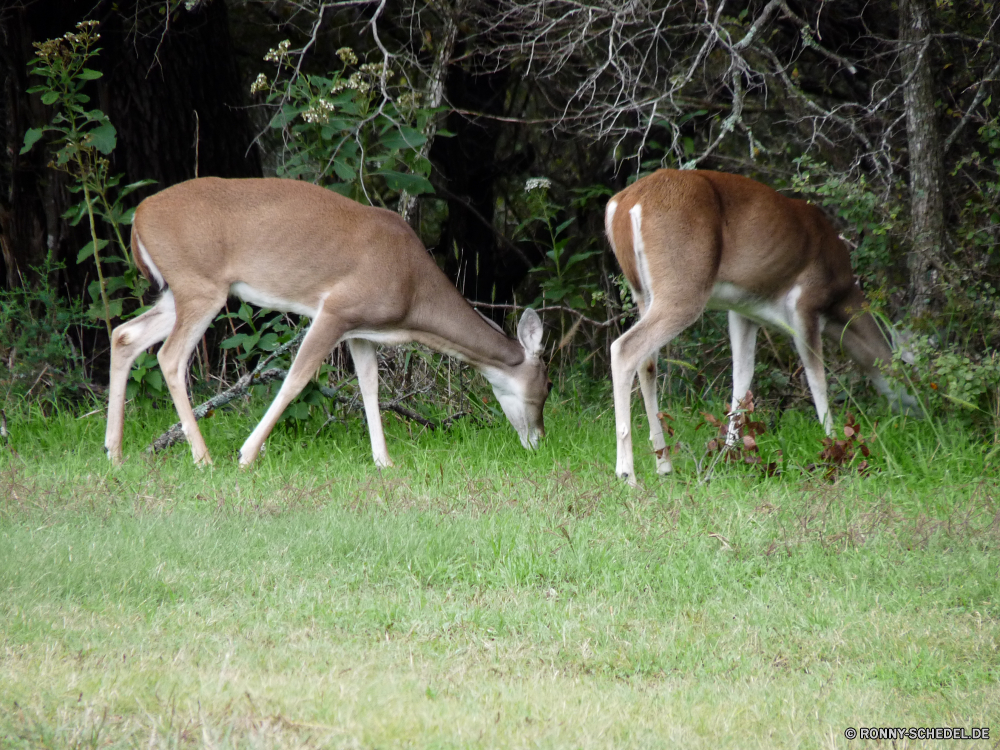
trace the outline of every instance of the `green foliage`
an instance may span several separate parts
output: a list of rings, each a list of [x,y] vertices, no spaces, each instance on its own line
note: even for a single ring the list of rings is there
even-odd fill
[[[912,367],[900,362],[898,356],[893,364],[893,374],[900,380],[911,381],[923,405],[929,408],[933,415],[945,416],[969,428],[983,428],[992,433],[995,441],[1000,435],[1000,353],[992,351],[973,357],[953,348],[939,348],[929,335],[915,334],[908,338],[906,348],[913,357]]]
[[[599,291],[598,279],[586,261],[601,255],[600,249],[575,249],[574,245],[581,244],[578,239],[571,236],[567,231],[576,219],[572,216],[559,222],[559,217],[566,214],[566,209],[555,202],[551,194],[551,182],[545,178],[534,178],[527,181],[525,191],[529,216],[517,227],[517,234],[522,236],[536,234],[536,239],[551,248],[545,252],[548,262],[531,270],[542,293],[533,305],[545,303],[566,306],[579,311],[589,310],[595,302],[595,296]],[[593,243],[587,241],[585,248]]]
[[[255,315],[252,307],[247,302],[242,302],[238,310],[221,314],[219,320],[230,320],[234,331],[237,320],[248,330],[235,331],[233,335],[223,341],[221,345],[223,349],[237,349],[237,357],[241,362],[259,354],[272,352],[295,335],[297,328],[288,324],[283,314],[272,314],[270,318],[263,320],[269,311],[264,310]]]
[[[348,47],[337,50],[344,67],[325,76],[299,72],[290,57],[288,40],[266,54],[265,60],[277,64],[277,73],[273,83],[262,73],[252,87],[253,94],[267,91],[266,101],[277,110],[269,125],[282,136],[283,150],[278,168],[279,176],[303,179],[328,187],[356,200],[374,205],[388,206],[404,191],[414,195],[434,192],[429,180],[430,163],[420,150],[427,140],[424,130],[438,111],[419,106],[420,95],[409,90],[404,76],[393,81],[394,73],[382,63],[358,63],[357,55]]]
[[[971,169],[979,178],[970,181],[953,235],[958,246],[947,271],[948,298],[945,313],[950,327],[963,344],[981,348],[982,342],[1000,347],[1000,254],[995,250],[1000,236],[1000,120],[994,116],[979,128],[978,134],[985,153],[975,150],[957,161],[953,176]],[[988,110],[991,102],[988,98],[984,105]]]
[[[857,237],[857,244],[851,255],[854,271],[860,276],[882,284],[887,284],[886,271],[892,267],[896,257],[895,244],[904,230],[900,216],[902,205],[877,194],[870,187],[864,174],[857,176],[838,172],[825,163],[817,161],[807,154],[793,160],[798,170],[792,177],[791,187],[800,194],[816,197],[822,205],[832,210],[853,229]]]
[[[221,314],[218,320],[228,320],[234,333],[222,342],[221,347],[226,350],[235,349],[238,362],[244,362],[264,356],[274,351],[294,337],[303,326],[290,323],[286,315],[265,310],[255,311],[248,303],[242,302],[238,310]],[[310,381],[293,403],[288,406],[281,416],[281,420],[303,421],[311,415],[311,407],[322,407],[326,402],[314,381]],[[253,387],[254,394],[261,396],[273,396],[280,387],[280,381]],[[275,367],[290,367],[292,355],[287,355],[275,361]],[[325,363],[319,369],[319,379],[324,381],[331,369]]]
[[[0,387],[5,389],[4,402],[14,397],[16,401],[30,397],[45,400],[53,404],[75,393],[84,378],[84,357],[73,341],[73,332],[89,323],[79,301],[65,301],[51,283],[61,266],[53,261],[50,254],[44,267],[36,269],[38,280],[34,286],[24,285],[10,290],[0,289],[0,371]]]
[[[156,356],[143,350],[136,358],[126,388],[126,397],[130,399],[140,396],[147,398],[153,398],[166,397],[168,393]]]
[[[56,152],[49,166],[68,174],[76,181],[68,186],[69,192],[82,195],[81,201],[62,216],[74,226],[87,216],[92,240],[82,247],[77,256],[78,263],[94,259],[98,278],[88,288],[92,302],[88,312],[91,318],[104,320],[110,337],[112,320],[124,316],[126,302],[131,298],[140,306],[148,284],[132,263],[121,227],[131,223],[133,211],[125,209],[122,202],[131,192],[154,181],[144,180],[120,188],[121,175],[110,175],[107,157],[116,147],[116,130],[102,110],[88,108],[90,99],[84,88],[103,75],[87,66],[100,51],[96,44],[100,37],[96,31],[97,21],[85,21],[77,24],[77,33],[70,32],[61,37],[34,44],[38,52],[29,65],[31,73],[41,78],[43,83],[30,89],[31,93],[40,93],[43,104],[53,107],[54,113],[48,125],[26,131],[21,154],[28,151],[48,133],[50,147]],[[98,237],[96,218],[101,218],[112,234],[116,255],[103,255],[110,241]],[[105,267],[111,263],[124,267],[124,272],[110,276]],[[119,291],[128,292],[126,296],[113,297]]]

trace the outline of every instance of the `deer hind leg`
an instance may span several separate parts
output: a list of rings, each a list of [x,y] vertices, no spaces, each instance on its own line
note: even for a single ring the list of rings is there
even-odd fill
[[[659,307],[655,301],[636,325],[616,340],[611,347],[611,363],[616,421],[617,454],[616,475],[635,486],[634,463],[631,435],[631,392],[633,380],[641,364],[648,364],[651,357],[698,318],[704,307],[704,299],[685,306]],[[663,443],[662,429],[656,417],[655,388],[650,388],[648,393],[643,393],[650,422],[650,434],[656,448],[658,440]],[[669,459],[664,452],[662,457],[670,467]],[[648,368],[644,368],[648,377],[654,375]],[[662,464],[658,460],[658,471]]]
[[[345,332],[346,325],[337,314],[329,312],[329,299],[320,309],[307,332],[280,389],[260,422],[242,446],[239,453],[239,464],[244,468],[252,464],[260,452],[266,439],[291,401],[298,395]]]
[[[738,437],[737,418],[737,409],[749,390],[754,372],[756,338],[760,327],[757,323],[730,309],[728,313],[729,329],[733,362],[733,393],[726,442],[728,446],[734,445]]]
[[[126,387],[132,364],[140,352],[165,339],[174,327],[176,318],[173,295],[168,289],[150,310],[114,329],[111,340],[111,361],[109,390],[108,419],[106,431],[105,448],[109,458],[114,463],[120,463],[122,458],[122,444]]]
[[[656,385],[659,348],[657,348],[637,368],[640,387],[650,429],[650,438],[656,459],[657,473],[663,475],[670,473],[673,469],[668,453],[661,423],[658,416],[659,411]],[[636,301],[640,316],[645,315],[646,305],[645,298],[633,291],[633,297]]]
[[[640,386],[650,430],[650,438],[656,459],[656,467],[657,473],[663,475],[671,473],[672,469],[672,464],[669,456],[661,423],[659,419],[658,399],[656,385],[659,348],[656,348],[648,358],[640,364],[637,370]]]
[[[368,424],[374,462],[380,469],[394,466],[388,454],[380,413],[378,398],[378,374],[375,344],[365,339],[349,339],[348,343],[354,363]]]
[[[225,290],[216,293],[179,299],[175,293],[174,299],[176,320],[173,328],[157,355],[161,370],[179,417],[183,432],[190,445],[194,462],[198,464],[213,464],[208,450],[197,424],[187,393],[187,378],[189,361],[195,347],[200,340],[225,301]]]
[[[814,402],[818,418],[828,437],[833,437],[833,425],[829,411],[826,379],[822,351],[821,322],[817,313],[812,310],[804,310],[797,307],[792,316],[792,325],[794,342],[805,370],[807,380]]]

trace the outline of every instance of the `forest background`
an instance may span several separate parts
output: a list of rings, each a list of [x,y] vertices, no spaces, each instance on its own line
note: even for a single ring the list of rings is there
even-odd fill
[[[16,748],[357,747],[788,748],[847,747],[856,727],[990,727],[990,739],[967,744],[995,750],[1000,732],[1000,508],[996,483],[1000,438],[1000,219],[1000,127],[997,102],[1000,7],[981,0],[834,0],[482,1],[0,0],[0,678],[0,746]],[[235,451],[262,415],[305,322],[230,300],[191,363],[193,402],[207,404],[201,428],[217,464],[197,470],[184,446],[149,455],[173,441],[176,416],[152,351],[139,356],[131,375],[122,466],[111,466],[102,452],[110,329],[154,301],[126,250],[132,212],[142,197],[196,175],[297,177],[403,214],[462,293],[509,330],[524,304],[542,309],[553,381],[539,450],[524,452],[482,380],[454,361],[414,346],[380,349],[381,407],[394,468],[374,468],[349,355],[338,348],[277,427],[251,472],[238,468]],[[661,166],[735,171],[822,206],[851,248],[854,269],[875,313],[907,334],[914,363],[892,362],[893,376],[921,400],[928,419],[890,413],[828,345],[835,440],[817,424],[794,346],[774,332],[761,337],[743,446],[722,452],[716,431],[728,403],[731,361],[724,314],[709,312],[660,354],[661,392],[676,473],[656,476],[652,449],[637,439],[635,488],[616,479],[608,348],[635,316],[603,234],[604,205],[614,192]]]
[[[456,0],[452,2],[245,2],[216,0],[93,2],[8,2],[0,12],[3,150],[0,154],[0,374],[7,410],[23,400],[47,409],[66,403],[87,406],[104,395],[110,327],[150,304],[150,292],[126,252],[130,214],[142,197],[193,176],[247,177],[273,174],[310,180],[403,214],[462,293],[499,322],[519,303],[549,308],[545,318],[560,384],[575,375],[606,382],[608,345],[630,322],[633,310],[602,232],[607,197],[660,166],[735,171],[822,205],[851,246],[854,269],[875,311],[908,327],[917,363],[905,373],[932,411],[995,437],[998,411],[1000,308],[998,107],[993,101],[1000,65],[997,4],[983,0],[758,1],[554,2]],[[294,337],[297,320],[229,304],[196,356],[193,388],[216,393]],[[729,363],[722,316],[707,316],[663,354],[667,398],[722,397]],[[776,336],[760,352],[755,391],[778,411],[808,399],[794,349]],[[152,354],[138,361],[129,396],[166,398]],[[289,417],[305,417],[321,398],[307,393]],[[348,360],[340,353],[332,357],[327,380],[342,376]],[[410,357],[396,363],[401,389],[410,384]],[[838,380],[848,391],[854,375],[844,367]]]

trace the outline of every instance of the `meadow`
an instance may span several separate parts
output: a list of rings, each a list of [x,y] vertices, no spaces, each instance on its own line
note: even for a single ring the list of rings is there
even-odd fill
[[[822,431],[806,411],[764,415],[772,428],[758,440],[765,463],[781,455],[781,472],[772,477],[752,465],[719,463],[708,477],[702,454],[707,435],[696,408],[672,408],[680,450],[672,477],[656,477],[639,405],[634,409],[639,487],[632,490],[615,478],[611,398],[582,402],[563,388],[547,406],[547,436],[538,452],[526,453],[505,421],[464,420],[436,433],[386,414],[387,437],[395,468],[379,472],[372,464],[365,425],[357,418],[322,426],[322,418],[279,425],[258,465],[240,472],[234,455],[265,404],[243,405],[201,423],[216,467],[196,470],[184,444],[152,457],[142,449],[175,419],[171,406],[133,408],[126,423],[125,466],[113,471],[102,453],[104,414],[8,415],[11,436],[0,457],[0,746],[7,748],[301,748],[836,748],[890,745],[844,738],[847,727],[991,727],[990,741],[957,743],[964,748],[1000,748],[1000,491],[996,446],[982,445],[954,426],[879,413],[860,418],[871,447],[868,470],[815,467]],[[894,748],[956,746],[944,741],[902,740]]]

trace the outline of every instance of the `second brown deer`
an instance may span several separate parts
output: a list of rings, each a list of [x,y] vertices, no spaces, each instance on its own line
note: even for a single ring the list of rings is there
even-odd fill
[[[709,309],[728,309],[733,365],[733,412],[748,390],[754,370],[756,336],[761,323],[790,333],[803,364],[820,423],[832,435],[823,360],[821,334],[842,347],[881,392],[899,407],[919,412],[917,401],[903,390],[893,389],[879,368],[892,360],[892,347],[871,313],[853,275],[848,248],[820,209],[805,201],[788,198],[760,183],[742,176],[709,171],[683,171],[662,169],[636,182],[610,199],[605,216],[608,238],[641,314],[637,323],[611,345],[611,359],[617,439],[616,474],[635,484],[631,431],[630,400],[633,378],[638,374],[659,474],[670,473],[672,466],[657,413],[656,366],[658,351]],[[729,443],[737,437],[730,421]]]

